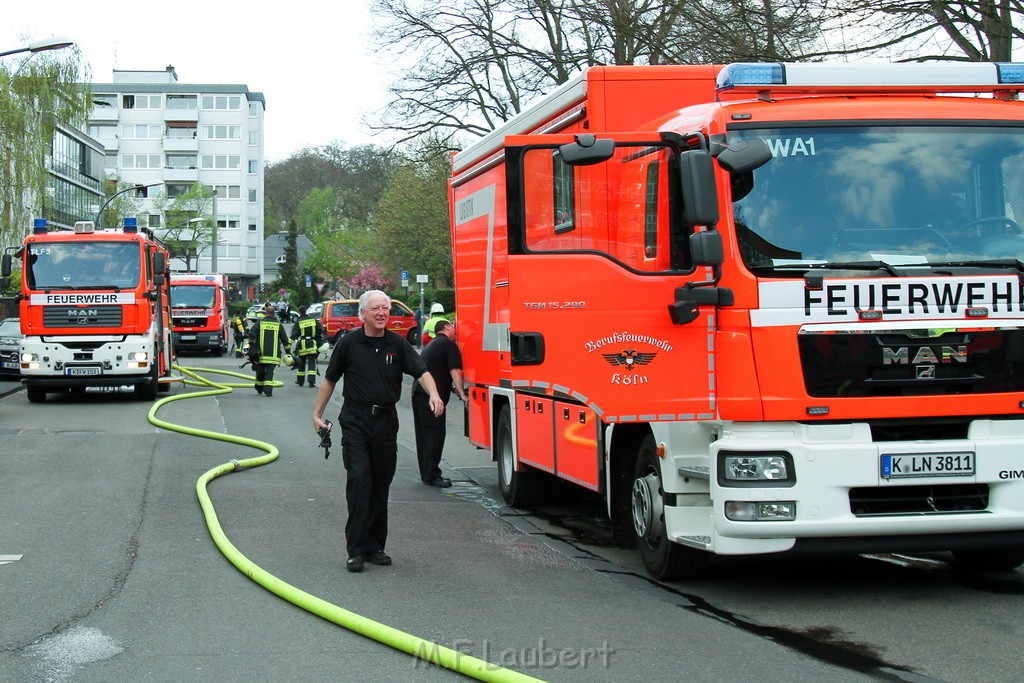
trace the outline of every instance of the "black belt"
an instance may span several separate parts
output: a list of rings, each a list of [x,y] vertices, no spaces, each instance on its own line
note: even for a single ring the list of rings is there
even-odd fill
[[[344,403],[343,407],[351,407],[357,410],[368,412],[373,415],[383,414],[385,412],[394,412],[394,404],[389,404],[383,405],[362,403],[346,399]]]

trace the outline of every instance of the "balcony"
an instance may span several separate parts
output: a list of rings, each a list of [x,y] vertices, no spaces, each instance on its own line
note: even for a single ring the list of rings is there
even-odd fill
[[[180,137],[176,136],[172,137],[165,136],[163,139],[163,148],[165,152],[198,152],[198,139],[195,137]]]
[[[114,122],[118,121],[119,115],[119,109],[115,106],[94,106],[89,113],[88,120],[91,122]]]
[[[199,117],[198,109],[178,108],[167,108],[164,111],[163,121],[168,122],[197,122]]]
[[[163,179],[165,183],[193,183],[198,182],[199,176],[199,171],[195,168],[188,168],[177,167],[173,168],[164,168]]]

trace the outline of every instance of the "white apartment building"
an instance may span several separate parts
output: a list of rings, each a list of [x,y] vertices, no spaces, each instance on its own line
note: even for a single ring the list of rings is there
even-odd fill
[[[242,298],[258,298],[263,281],[264,247],[264,160],[263,137],[265,105],[264,95],[239,84],[181,84],[172,65],[161,71],[113,70],[113,83],[91,83],[94,103],[89,119],[88,134],[103,144],[106,158],[105,171],[107,178],[134,185],[161,184],[148,188],[148,197],[142,200],[138,223],[156,230],[168,227],[155,199],[175,197],[199,182],[216,193],[212,212],[216,221],[218,243],[215,256],[208,247],[191,266],[200,273],[218,272],[227,274],[234,290]],[[172,270],[185,270],[185,263],[176,259],[171,264]]]

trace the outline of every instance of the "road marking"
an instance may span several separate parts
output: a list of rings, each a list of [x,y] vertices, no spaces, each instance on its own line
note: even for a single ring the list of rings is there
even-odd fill
[[[21,554],[16,555],[0,555],[0,565],[5,564],[16,562],[22,558]]]

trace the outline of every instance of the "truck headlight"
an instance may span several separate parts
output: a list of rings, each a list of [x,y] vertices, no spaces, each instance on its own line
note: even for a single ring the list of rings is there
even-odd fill
[[[719,483],[725,486],[772,483],[786,485],[791,485],[795,479],[791,455],[786,452],[749,452],[723,451],[719,454]]]

